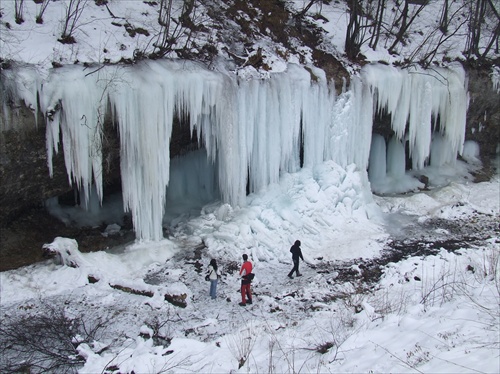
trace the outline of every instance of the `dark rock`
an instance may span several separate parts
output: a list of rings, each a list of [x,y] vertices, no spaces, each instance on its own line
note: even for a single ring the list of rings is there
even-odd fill
[[[165,294],[164,296],[165,300],[172,304],[172,305],[184,308],[187,306],[187,300],[186,302],[187,295],[185,294],[177,295],[173,295]]]

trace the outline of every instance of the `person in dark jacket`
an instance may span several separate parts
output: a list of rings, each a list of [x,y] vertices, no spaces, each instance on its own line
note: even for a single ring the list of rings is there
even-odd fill
[[[301,243],[300,240],[296,240],[292,247],[291,246],[290,251],[292,254],[292,258],[294,266],[292,270],[289,272],[288,277],[292,279],[293,279],[293,273],[296,272],[296,276],[302,276],[302,275],[299,271],[299,262],[301,258],[303,262],[304,260],[300,247]]]

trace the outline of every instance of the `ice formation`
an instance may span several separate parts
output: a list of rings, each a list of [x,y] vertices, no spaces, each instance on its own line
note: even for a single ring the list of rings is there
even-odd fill
[[[13,69],[2,73],[10,79],[3,89],[36,109],[37,92],[41,108],[47,119],[46,139],[50,173],[52,173],[52,154],[58,151],[61,138],[69,181],[84,192],[84,199],[90,206],[95,193],[102,199],[102,127],[105,113],[110,108],[118,126],[120,139],[122,188],[124,208],[131,212],[137,238],[143,240],[159,240],[163,237],[162,224],[167,198],[166,189],[172,184],[170,200],[196,178],[188,178],[181,182],[178,171],[172,171],[169,151],[173,120],[176,115],[188,120],[191,131],[196,130],[207,159],[214,168],[188,167],[192,171],[204,169],[218,180],[205,175],[203,183],[207,196],[213,196],[215,183],[222,200],[234,206],[245,206],[247,186],[251,193],[278,181],[282,173],[293,172],[304,166],[310,167],[330,159],[343,167],[354,163],[360,171],[369,168],[370,179],[394,178],[404,174],[404,145],[407,140],[414,169],[423,168],[431,154],[432,134],[437,132],[447,148],[443,154],[455,156],[463,150],[467,98],[464,73],[462,69],[403,70],[381,65],[367,65],[358,76],[352,76],[350,86],[338,96],[322,70],[312,67],[305,68],[291,64],[285,72],[272,74],[269,79],[246,80],[226,72],[211,71],[193,62],[181,61],[146,61],[132,66],[100,66],[93,69],[76,66],[55,69],[41,82],[35,75]],[[387,143],[380,137],[372,137],[373,116],[383,110],[390,114],[395,137]]]

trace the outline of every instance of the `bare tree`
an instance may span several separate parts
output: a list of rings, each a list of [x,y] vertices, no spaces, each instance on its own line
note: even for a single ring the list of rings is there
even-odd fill
[[[181,15],[179,18],[179,20],[182,26],[187,27],[192,29],[196,27],[191,17],[192,13],[193,13],[195,5],[195,0],[184,0],[184,3]]]
[[[0,372],[5,373],[47,373],[62,372],[69,373],[76,372],[78,367],[82,366],[85,361],[78,353],[77,346],[82,343],[90,344],[103,338],[109,320],[102,318],[95,320],[86,319],[82,317],[71,318],[66,315],[64,306],[57,304],[50,304],[44,301],[39,307],[35,306],[32,310],[19,311],[12,315],[2,314],[2,322],[0,326]]]
[[[304,16],[315,3],[322,2],[322,0],[310,0],[308,4],[298,13],[295,16],[296,18],[300,18]]]
[[[383,23],[384,12],[386,5],[386,0],[378,0],[377,3],[376,11],[374,19],[374,25],[369,45],[371,48],[375,50],[377,46],[380,36],[381,30]]]
[[[500,33],[500,15],[493,2],[493,0],[476,0],[474,1],[470,1],[469,5],[470,9],[469,28],[465,50],[467,58],[475,57],[484,60],[491,49],[495,44],[495,49],[498,50],[498,41]],[[485,21],[489,18],[493,18],[496,22],[492,28],[488,28],[488,23]],[[484,43],[484,47],[481,51],[481,45],[483,40],[488,40]]]
[[[198,27],[196,18],[197,0],[184,0],[182,8],[178,17],[174,17],[175,10],[173,8],[175,2],[172,0],[160,0],[160,6],[159,10],[158,21],[160,28],[156,37],[156,41],[153,45],[157,50],[150,56],[154,58],[159,58],[163,57],[170,52],[177,46],[178,49],[187,48],[192,41],[192,35],[197,31]],[[176,45],[181,41],[185,44],[181,46]]]
[[[360,0],[349,0],[349,22],[347,27],[345,43],[345,50],[348,58],[352,59],[356,58],[360,51],[360,48],[362,44],[361,28],[362,8]]]
[[[435,28],[427,28],[426,34],[425,34],[423,39],[415,49],[411,53],[403,65],[410,65],[416,62],[420,63],[422,66],[427,67],[435,60],[436,54],[446,52],[443,49],[446,44],[451,38],[464,32],[462,27],[468,22],[467,18],[460,17],[466,7],[465,4],[454,9],[451,15],[446,16],[449,20],[454,19],[462,21],[452,23],[453,27],[450,29],[449,24],[446,34],[442,29],[441,24]]]
[[[399,25],[399,28],[396,34],[396,38],[392,44],[387,50],[391,53],[395,53],[395,47],[399,44],[405,44],[404,39],[405,35],[416,18],[421,12],[423,10],[427,3],[426,1],[408,0],[404,0],[404,4],[400,14],[396,20],[394,25]],[[419,5],[412,14],[410,11],[410,4],[413,5]]]
[[[73,33],[78,27],[79,20],[88,1],[89,0],[69,0],[66,5],[66,10],[63,28],[61,36],[58,41],[64,44],[71,44],[76,42]]]
[[[440,21],[440,30],[445,34],[446,34],[448,30],[449,20],[448,15],[449,5],[448,0],[444,0],[443,5]]]
[[[161,27],[157,42],[155,46],[162,51],[167,49],[172,44],[170,43],[171,37],[172,11],[173,0],[160,0],[160,7],[159,11],[158,22]]]
[[[469,32],[466,45],[466,50],[468,58],[479,55],[479,44],[481,37],[481,27],[486,7],[486,0],[477,0],[477,2],[470,2],[470,13],[471,15],[469,23]]]
[[[24,9],[24,0],[15,0],[15,5],[14,3],[15,9],[15,22],[18,24],[22,24],[24,21],[23,15]]]
[[[346,53],[349,58],[356,58],[360,51],[362,45],[369,41],[370,47],[376,48],[381,30],[383,25],[383,11],[387,0],[348,0],[349,10],[349,20],[346,33],[345,47]]]
[[[426,52],[422,54],[418,61],[423,67],[428,68],[435,58],[439,51],[443,52],[442,48],[445,43],[454,36],[458,34],[463,26],[467,21],[465,18],[462,22],[455,27],[453,31],[446,33],[447,34],[442,33],[441,29],[435,29],[431,31],[428,35],[413,52],[409,60],[410,64],[417,58],[417,54],[421,52],[424,47],[428,47]],[[439,35],[436,40],[434,36]]]
[[[39,24],[43,24],[43,15],[45,11],[51,0],[34,0],[34,2],[40,6],[36,15],[36,23]]]

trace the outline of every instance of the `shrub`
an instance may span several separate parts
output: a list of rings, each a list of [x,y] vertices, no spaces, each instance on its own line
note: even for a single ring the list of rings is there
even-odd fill
[[[17,373],[22,372],[37,373],[60,372],[70,373],[74,372],[86,362],[83,357],[79,356],[77,349],[81,343],[86,343],[92,346],[99,339],[105,330],[106,322],[101,318],[92,321],[86,320],[82,317],[68,317],[63,304],[54,304],[42,303],[38,305],[31,304],[21,307],[13,314],[2,313],[2,323],[0,327],[0,373]]]

